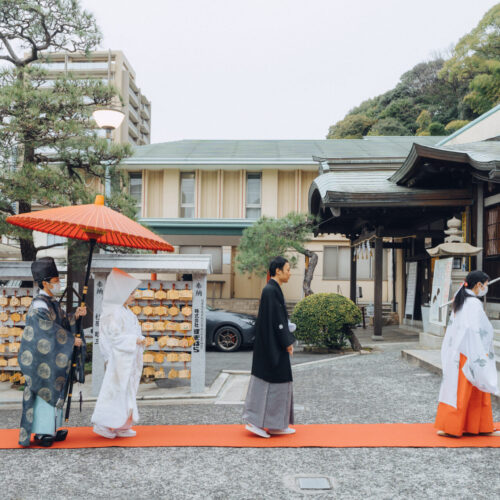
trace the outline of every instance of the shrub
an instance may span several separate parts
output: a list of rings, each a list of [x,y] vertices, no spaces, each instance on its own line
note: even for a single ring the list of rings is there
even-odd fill
[[[445,131],[449,134],[453,133],[468,124],[470,122],[467,120],[454,120],[450,122],[445,126]]]
[[[447,135],[444,125],[439,122],[432,122],[429,126],[428,130],[429,130],[431,136],[442,136]]]
[[[351,300],[341,295],[332,293],[318,293],[306,297],[297,304],[292,315],[292,320],[297,326],[295,336],[303,342],[319,347],[325,347],[331,349],[340,349],[345,346],[347,340],[351,340],[352,335],[352,328],[362,320],[361,311]]]

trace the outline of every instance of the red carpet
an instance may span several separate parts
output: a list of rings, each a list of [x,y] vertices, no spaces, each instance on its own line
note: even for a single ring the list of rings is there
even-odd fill
[[[124,447],[199,447],[272,448],[290,447],[294,448],[313,447],[336,448],[389,447],[416,447],[420,448],[435,447],[463,448],[472,447],[489,447],[500,448],[500,437],[484,436],[465,436],[461,438],[450,438],[438,436],[432,424],[315,424],[311,425],[296,425],[297,434],[286,436],[274,436],[268,439],[261,438],[246,431],[243,425],[176,425],[134,426],[138,436],[131,438],[106,439],[93,433],[91,427],[78,427],[70,428],[67,441],[55,443],[51,449],[62,448],[70,449],[85,448]],[[0,449],[12,449],[21,448],[18,444],[18,429],[0,429]]]

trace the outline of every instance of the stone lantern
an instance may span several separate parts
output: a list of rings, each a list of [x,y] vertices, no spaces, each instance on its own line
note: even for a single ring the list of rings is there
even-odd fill
[[[447,222],[448,229],[444,231],[446,235],[444,243],[432,248],[426,250],[432,258],[454,258],[451,275],[451,288],[449,298],[451,300],[468,273],[466,263],[466,259],[481,252],[482,248],[473,246],[463,241],[462,231],[460,229],[461,225],[461,221],[454,217]],[[445,330],[445,326],[441,326],[433,323],[429,323],[425,332],[420,332],[420,344],[425,347],[440,348]]]
[[[444,243],[427,250],[431,257],[454,258],[454,262],[451,279],[452,282],[450,299],[458,289],[468,273],[465,263],[467,258],[478,255],[482,251],[482,247],[476,247],[464,242],[461,229],[461,221],[454,217],[447,222],[448,229],[444,231],[446,235]]]

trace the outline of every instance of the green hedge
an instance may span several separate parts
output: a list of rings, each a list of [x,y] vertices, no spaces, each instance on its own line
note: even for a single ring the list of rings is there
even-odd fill
[[[297,304],[290,319],[298,326],[294,335],[300,340],[307,344],[332,349],[342,349],[351,335],[351,329],[362,321],[362,315],[360,309],[349,299],[341,295],[332,293],[318,293],[306,297]]]

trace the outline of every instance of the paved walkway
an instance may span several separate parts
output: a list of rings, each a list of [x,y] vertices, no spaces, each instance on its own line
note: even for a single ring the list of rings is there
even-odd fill
[[[500,478],[498,474],[500,449],[284,449],[142,448],[138,449],[108,448],[77,450],[9,450],[1,452],[0,469],[3,499],[54,498],[100,498],[237,499],[289,499],[308,498],[312,494],[298,489],[296,476],[320,475],[332,478],[333,489],[313,495],[317,498],[357,499],[361,498],[408,499],[497,498],[500,494]],[[324,423],[431,422],[435,415],[440,377],[402,359],[399,343],[383,343],[380,349],[370,354],[347,356],[295,370],[296,423]],[[169,404],[140,406],[141,424],[209,424],[241,422],[241,405]],[[17,410],[0,410],[1,427],[17,427],[19,415]],[[82,413],[74,412],[71,425],[88,425],[92,407],[85,407]],[[494,418],[500,422],[500,406],[494,405]]]

